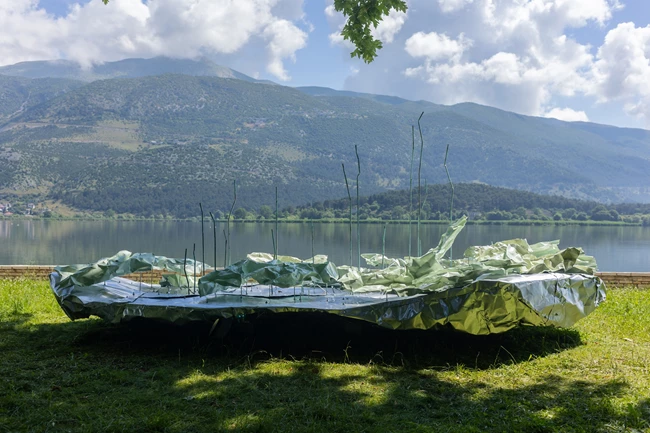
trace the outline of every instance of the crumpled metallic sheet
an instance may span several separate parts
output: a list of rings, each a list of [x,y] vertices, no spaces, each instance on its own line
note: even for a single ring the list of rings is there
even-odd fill
[[[204,296],[182,294],[179,290],[141,283],[117,277],[91,286],[60,287],[61,275],[54,271],[50,278],[55,297],[69,318],[75,319],[98,316],[112,323],[118,323],[138,317],[180,323],[242,317],[257,313],[322,312],[365,321],[394,330],[423,329],[450,326],[459,331],[480,335],[504,332],[519,325],[569,327],[593,311],[605,298],[605,285],[597,276],[582,274],[548,273],[528,275],[516,275],[476,281],[462,288],[444,289],[406,297],[393,294],[371,293],[356,294],[341,289],[310,287],[280,288],[261,285],[230,289]]]

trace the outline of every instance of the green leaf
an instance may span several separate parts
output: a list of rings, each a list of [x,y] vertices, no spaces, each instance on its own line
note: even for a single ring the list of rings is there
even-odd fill
[[[351,53],[351,57],[359,57],[367,63],[371,63],[375,58],[378,50],[382,48],[382,42],[372,37],[371,28],[376,28],[386,15],[387,17],[392,9],[403,12],[407,10],[406,2],[402,0],[335,0],[334,5],[336,10],[343,13],[347,17],[347,21],[342,30],[341,33],[345,40],[348,40],[355,45],[355,50]]]

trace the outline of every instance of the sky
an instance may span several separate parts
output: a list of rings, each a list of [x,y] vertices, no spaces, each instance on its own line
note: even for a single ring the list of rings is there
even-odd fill
[[[408,0],[408,12],[392,12],[373,32],[385,45],[374,62],[367,64],[349,55],[353,47],[339,35],[345,18],[333,8],[333,0],[111,0],[107,6],[99,0],[0,0],[0,66],[30,60],[69,59],[80,63],[83,67],[124,58],[166,56],[185,58],[206,57],[256,78],[267,79],[289,86],[323,86],[337,89],[391,95],[449,105],[464,102],[474,102],[522,114],[650,129],[650,0]]]

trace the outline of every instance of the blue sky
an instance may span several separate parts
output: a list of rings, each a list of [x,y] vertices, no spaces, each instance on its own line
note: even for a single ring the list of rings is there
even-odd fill
[[[348,56],[351,48],[336,35],[344,19],[330,7],[333,0],[150,0],[114,0],[106,7],[98,0],[5,0],[0,7],[0,62],[7,64],[28,60],[68,58],[86,65],[123,58],[165,55],[180,57],[206,56],[242,72],[292,86],[312,85],[400,96],[446,104],[470,101],[524,114],[650,128],[650,9],[647,0],[410,0],[407,14],[394,14],[376,30],[385,47],[370,66]]]

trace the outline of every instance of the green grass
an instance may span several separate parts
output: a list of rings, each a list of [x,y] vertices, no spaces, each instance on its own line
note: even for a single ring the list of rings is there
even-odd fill
[[[216,431],[433,432],[650,432],[650,291],[629,289],[611,289],[606,303],[572,330],[521,328],[502,335],[475,337],[445,331],[396,333],[328,316],[259,317],[237,324],[225,339],[208,338],[209,325],[177,327],[138,323],[116,327],[95,319],[70,322],[58,307],[45,282],[25,280],[0,280],[0,432],[29,431],[96,432],[139,431],[184,432]]]

